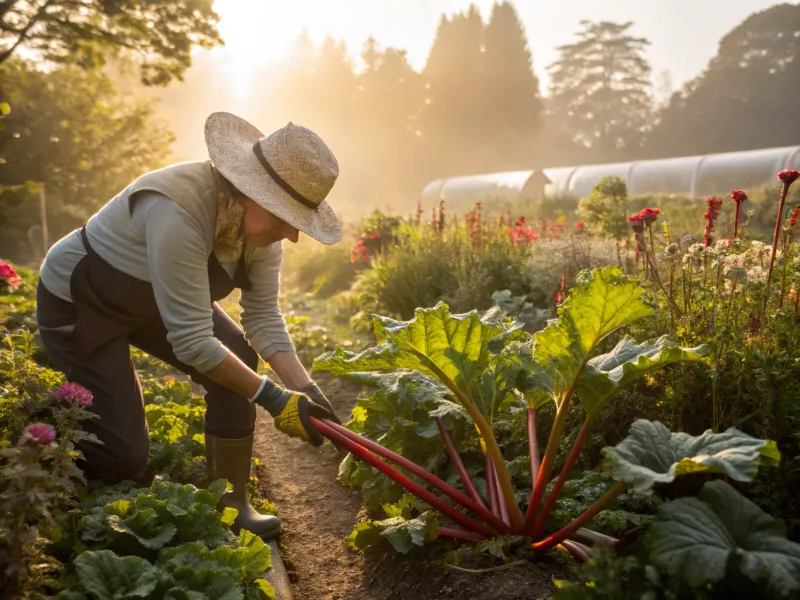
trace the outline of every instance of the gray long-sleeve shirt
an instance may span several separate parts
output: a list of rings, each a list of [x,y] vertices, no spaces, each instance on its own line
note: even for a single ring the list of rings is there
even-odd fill
[[[87,236],[94,251],[113,267],[133,277],[152,283],[157,304],[168,333],[167,337],[178,359],[202,372],[218,366],[230,351],[213,336],[212,311],[208,280],[206,242],[200,225],[178,204],[156,192],[144,192],[137,195],[131,212],[117,196],[87,221]],[[246,336],[255,350],[265,360],[278,351],[289,351],[294,349],[278,304],[278,298],[283,247],[279,242],[259,251],[249,268],[252,290],[242,290],[239,300],[242,310],[241,321]],[[40,270],[41,283],[55,295],[71,303],[70,280],[75,266],[86,253],[81,240],[80,231],[76,229],[51,247]],[[232,276],[237,266],[237,262],[226,262],[221,265]]]

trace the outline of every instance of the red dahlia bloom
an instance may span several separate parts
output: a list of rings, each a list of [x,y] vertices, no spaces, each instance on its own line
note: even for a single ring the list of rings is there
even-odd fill
[[[632,228],[635,233],[639,233],[643,232],[644,226],[644,219],[641,214],[635,214],[628,217],[628,220],[631,224]]]

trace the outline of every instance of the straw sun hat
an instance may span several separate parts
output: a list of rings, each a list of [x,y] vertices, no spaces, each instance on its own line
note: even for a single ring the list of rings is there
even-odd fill
[[[245,120],[227,112],[214,112],[205,122],[205,139],[211,159],[218,171],[241,192],[265,209],[302,232],[325,244],[333,244],[342,240],[341,224],[326,199],[338,176],[338,163],[332,152],[318,135],[304,127],[289,123],[266,136]]]

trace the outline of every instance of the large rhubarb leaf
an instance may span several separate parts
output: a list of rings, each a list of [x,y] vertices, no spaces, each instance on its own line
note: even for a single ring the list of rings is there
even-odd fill
[[[475,311],[463,314],[450,314],[447,304],[440,302],[433,308],[418,308],[413,319],[402,322],[380,316],[374,316],[374,329],[380,345],[358,353],[350,352],[339,349],[318,357],[313,364],[314,370],[328,371],[335,375],[361,371],[372,371],[401,368],[416,370],[441,380],[440,372],[463,391],[469,393],[472,386],[488,365],[490,360],[489,341],[504,333],[503,327],[498,323],[496,314],[490,313],[483,318]]]
[[[707,350],[706,346],[691,348],[681,348],[670,342],[665,335],[655,340],[639,344],[627,337],[621,340],[611,352],[596,356],[588,361],[583,371],[578,378],[575,388],[582,406],[590,418],[594,418],[623,387],[649,372],[673,363],[684,361],[703,361]]]
[[[428,511],[413,519],[406,519],[401,516],[394,517],[379,521],[370,521],[359,524],[346,539],[345,543],[354,550],[361,550],[385,540],[389,542],[395,550],[405,555],[415,546],[421,547],[428,541],[436,540],[438,536],[438,521],[436,513]]]
[[[724,481],[705,483],[698,497],[683,498],[667,503],[661,507],[645,538],[651,562],[658,568],[694,587],[699,587],[722,580],[728,568],[737,568],[745,575],[756,582],[766,582],[771,589],[783,595],[800,592],[800,544],[787,540],[782,523],[770,516]]]
[[[631,426],[629,435],[616,446],[603,448],[606,469],[615,480],[629,482],[636,490],[647,490],[657,483],[669,483],[681,475],[699,472],[722,473],[737,481],[751,481],[761,466],[776,466],[781,458],[775,442],[751,437],[734,428],[718,434],[707,431],[699,436],[692,436],[682,432],[672,433],[662,423],[637,419]]]
[[[533,356],[542,368],[561,379],[561,388],[568,389],[580,372],[596,346],[612,332],[652,313],[653,309],[644,300],[644,289],[636,282],[628,279],[619,268],[609,266],[591,271],[584,271],[578,276],[577,283],[558,310],[559,318],[534,336]]]
[[[425,374],[406,369],[378,375],[371,374],[372,385],[378,387],[371,396],[360,398],[352,412],[353,418],[346,426],[351,430],[442,476],[449,462],[445,447],[442,443],[436,419],[441,419],[461,450],[476,437],[470,418],[461,406],[444,399],[452,396],[445,386]],[[395,502],[402,493],[402,488],[385,475],[348,455],[340,464],[339,479],[343,484],[361,488],[365,504],[371,508],[378,508],[381,504]]]
[[[133,556],[119,557],[114,552],[107,550],[85,552],[79,555],[74,562],[80,584],[88,594],[97,600],[119,600],[131,598],[146,598],[154,591],[158,582],[158,572],[149,562],[141,558]]]

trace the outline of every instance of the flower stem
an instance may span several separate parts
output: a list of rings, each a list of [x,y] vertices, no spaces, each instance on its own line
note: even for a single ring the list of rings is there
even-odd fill
[[[773,238],[772,250],[768,270],[763,302],[763,310],[765,316],[769,300],[769,295],[776,254],[777,250],[777,246],[779,241],[785,203],[790,184],[784,183],[782,187]]]
[[[416,496],[460,525],[471,531],[487,537],[494,537],[495,533],[483,525],[472,519],[448,504],[406,476],[400,473],[371,453],[363,446],[334,428],[334,423],[320,420],[315,417],[310,417],[311,424],[317,428],[320,433],[352,452],[356,457],[379,470]]]
[[[483,500],[477,490],[461,458],[449,433],[445,427],[441,419],[437,417],[437,423],[441,436],[445,443],[449,455],[455,466],[462,484],[472,499],[485,510],[488,510]]]
[[[553,486],[537,519],[531,535],[532,539],[537,539],[541,534],[546,524],[547,519],[555,506],[561,490],[578,458],[583,447],[588,437],[589,430],[594,420],[593,418],[587,417],[575,441],[571,450],[566,459],[561,472],[558,478]]]
[[[680,318],[682,314],[679,308],[671,298],[664,287],[660,279],[657,269],[651,264],[651,271],[654,276],[654,278],[663,292],[666,298],[670,304],[673,310],[675,310]],[[644,252],[647,261],[650,263],[649,254],[650,253]]]
[[[600,498],[571,523],[547,538],[533,544],[533,549],[538,552],[543,552],[562,542],[578,530],[592,519],[600,512],[610,505],[613,500],[627,488],[627,483],[622,481],[618,481]]]

